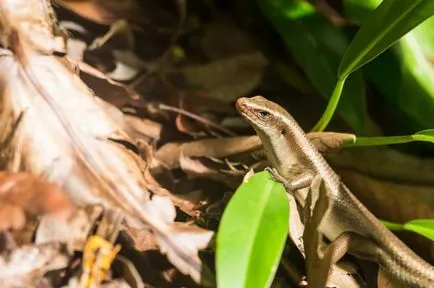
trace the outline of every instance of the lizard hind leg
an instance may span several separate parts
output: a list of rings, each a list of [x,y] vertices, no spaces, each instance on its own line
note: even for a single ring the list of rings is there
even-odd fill
[[[329,212],[330,204],[330,200],[327,196],[326,189],[326,185],[320,177],[316,177],[312,183],[310,191],[306,200],[306,204],[304,208],[305,229],[303,236],[306,258],[307,279],[309,287],[320,288],[326,287],[332,266],[338,262],[347,252],[359,255],[361,252],[365,254],[363,258],[371,258],[378,253],[377,246],[370,240],[356,233],[349,231],[343,233],[326,246],[323,240],[323,236],[320,230],[320,226],[323,221],[325,214]]]

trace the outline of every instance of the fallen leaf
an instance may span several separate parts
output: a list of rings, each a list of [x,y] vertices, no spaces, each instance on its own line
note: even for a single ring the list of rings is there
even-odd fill
[[[180,162],[180,167],[190,178],[204,177],[215,181],[224,183],[230,187],[234,189],[239,186],[239,184],[247,169],[249,168],[242,164],[238,163],[232,166],[228,165],[228,162],[219,161],[216,159],[212,159],[205,157],[181,157]],[[235,167],[238,165],[240,167]]]
[[[58,217],[54,217],[50,215],[45,215],[41,220],[38,226],[35,237],[35,244],[51,243],[65,243],[68,248],[72,251],[81,251],[97,220],[100,216],[103,209],[99,206],[91,206],[76,211],[69,219],[63,219]]]
[[[31,245],[26,245],[0,254],[0,287],[31,287],[38,279],[43,277],[46,272],[53,270],[66,268],[68,261],[68,257],[63,246],[58,244],[48,243],[49,244]]]
[[[25,214],[35,215],[48,214],[50,213],[59,215],[66,216],[70,214],[74,207],[67,195],[55,184],[47,182],[32,174],[23,172],[19,173],[7,172],[0,172],[0,231],[11,228],[17,230],[22,228],[25,224],[26,217]]]
[[[104,9],[103,9],[92,0],[77,1],[71,0],[56,0],[57,3],[73,11],[81,16],[93,21],[103,24],[110,24],[116,20],[115,15]]]
[[[168,212],[175,209],[170,199],[161,200],[155,194],[152,199],[142,172],[144,163],[137,153],[125,147],[126,143],[133,143],[117,123],[101,107],[95,100],[95,96],[77,76],[67,59],[51,55],[54,43],[52,28],[54,13],[50,13],[48,2],[44,1],[7,0],[0,2],[0,8],[7,17],[0,17],[0,29],[2,45],[0,64],[1,109],[0,113],[5,129],[0,136],[1,140],[7,138],[8,129],[20,115],[24,115],[7,148],[12,151],[6,160],[7,168],[16,170],[25,169],[59,184],[78,206],[101,204],[108,208],[117,207],[125,213],[126,221],[135,226],[150,226],[158,241],[160,248],[180,271],[191,276],[198,283],[201,278],[201,262],[193,245],[202,246],[204,234],[210,239],[211,233],[204,230],[202,235],[196,233],[190,237],[197,237],[199,242],[182,243],[188,238],[179,237],[173,217],[168,218]],[[10,41],[12,32],[17,33],[19,41]]]
[[[182,154],[185,157],[198,157],[205,156],[213,158],[223,158],[231,156],[235,154],[246,153],[256,150],[263,146],[258,136],[241,136],[239,137],[233,137],[210,139],[204,139],[190,142],[178,143],[170,142],[164,145],[156,152],[155,157],[170,167],[171,169],[178,168],[180,164],[180,158]]]

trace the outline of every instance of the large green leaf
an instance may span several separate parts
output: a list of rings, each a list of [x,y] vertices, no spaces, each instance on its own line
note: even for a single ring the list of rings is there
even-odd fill
[[[423,21],[434,15],[434,0],[384,0],[377,8],[374,12],[369,15],[363,22],[361,28],[351,43],[346,52],[339,69],[339,78],[344,78],[357,69],[370,61]]]
[[[433,241],[434,241],[434,219],[415,219],[410,221],[403,224],[388,221],[382,220],[382,223],[389,229],[393,231],[403,231],[405,230],[414,232],[419,234]]]
[[[434,17],[431,17],[402,38],[388,51],[384,53],[367,65],[365,71],[367,77],[386,98],[388,102],[386,109],[387,117],[398,126],[394,130],[398,133],[406,133],[417,130],[430,128],[434,127],[434,118],[430,115],[434,115],[434,71],[434,67],[431,63],[431,59],[434,59]],[[352,20],[358,22],[363,22],[366,17],[369,18],[370,11],[372,11],[380,4],[381,0],[369,0],[361,2],[357,0],[344,0],[343,3],[346,16]]]
[[[362,23],[365,17],[370,14],[373,10],[375,10],[382,1],[383,0],[366,0],[362,1],[358,0],[343,0],[342,3],[346,17],[347,17],[351,18],[349,19],[355,22]]]
[[[288,233],[289,219],[289,206],[285,190],[282,184],[271,180],[271,175],[265,171],[256,174],[238,188],[225,210],[222,217],[217,236],[216,261],[217,281],[218,287],[269,287],[277,269]]]
[[[282,37],[297,63],[304,71],[309,79],[312,83],[325,99],[330,98],[336,83],[338,67],[348,45],[347,39],[342,32],[331,24],[316,10],[314,6],[303,0],[257,0],[262,11],[271,22]],[[365,102],[365,94],[363,76],[359,73],[354,73],[347,81],[343,91],[343,98],[337,108],[339,113],[348,124],[353,128],[356,133],[360,134],[364,134]]]
[[[434,219],[416,219],[408,222],[404,224],[404,228],[407,230],[415,232],[428,238],[434,241]]]

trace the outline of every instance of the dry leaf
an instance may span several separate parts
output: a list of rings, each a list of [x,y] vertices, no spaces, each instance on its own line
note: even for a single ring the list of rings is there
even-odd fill
[[[41,278],[47,271],[66,268],[68,262],[68,258],[63,246],[58,244],[48,243],[47,244],[33,245],[26,245],[7,252],[3,252],[0,256],[0,287],[32,287],[38,278]]]
[[[63,219],[49,215],[44,216],[41,220],[36,232],[35,239],[35,244],[50,243],[50,242],[57,243],[65,243],[68,248],[72,251],[81,251],[86,243],[87,239],[93,228],[96,221],[101,214],[103,209],[99,206],[92,206],[85,209],[77,210],[72,216],[67,219]]]
[[[56,0],[57,3],[64,6],[85,18],[89,19],[98,23],[105,24],[109,24],[115,21],[115,15],[104,9],[98,5],[92,0],[79,1],[69,0]]]
[[[428,157],[422,158],[406,154],[392,148],[381,146],[375,147],[366,147],[342,149],[332,154],[327,155],[327,160],[336,168],[347,170],[355,171],[381,179],[393,182],[406,183],[418,185],[434,185],[434,179],[432,176],[434,172],[434,160]],[[428,199],[434,208],[434,195]]]
[[[156,195],[150,201],[150,193],[146,189],[147,184],[142,173],[143,164],[139,156],[122,144],[132,142],[121,128],[101,107],[95,100],[91,92],[77,76],[67,59],[51,56],[55,41],[52,30],[53,20],[46,14],[50,11],[49,2],[41,0],[6,0],[0,2],[0,9],[3,13],[0,21],[1,45],[7,49],[1,49],[0,67],[1,107],[0,120],[9,128],[23,112],[22,120],[8,147],[10,152],[7,162],[8,169],[25,169],[58,183],[70,196],[74,202],[80,205],[102,204],[108,207],[119,207],[126,214],[128,223],[138,226],[148,225],[156,236],[161,249],[179,270],[190,275],[199,283],[201,275],[201,262],[196,253],[211,236],[211,232],[205,231],[193,235],[198,241],[187,242],[192,238],[181,237],[185,231],[180,231],[173,221],[172,213],[167,212],[175,209],[170,200],[161,200]],[[7,131],[1,131],[0,139],[4,140],[7,136]]]
[[[148,140],[148,142],[155,141],[159,141],[161,136],[162,125],[158,123],[148,119],[140,119],[139,117],[132,115],[125,115],[124,118],[129,125],[127,132],[129,136],[133,139],[138,138],[136,139]]]
[[[66,216],[72,212],[73,206],[67,195],[55,184],[47,182],[29,173],[16,173],[4,171],[0,173],[0,230],[12,228],[15,229],[21,229],[25,224],[25,214],[37,215],[49,213]]]
[[[223,158],[242,153],[250,152],[262,147],[259,137],[255,136],[246,136],[199,140],[185,143],[173,143],[175,142],[168,143],[163,146],[156,152],[155,157],[169,166],[171,169],[179,167],[179,165],[181,154],[185,157],[196,157],[205,156],[215,158]]]
[[[233,189],[237,188],[248,167],[244,166],[244,164],[236,163],[231,167],[229,161],[220,161],[217,159],[212,159],[205,157],[193,157],[195,158],[183,157],[181,156],[180,162],[181,168],[188,176],[192,178],[203,177],[216,181],[224,183]]]

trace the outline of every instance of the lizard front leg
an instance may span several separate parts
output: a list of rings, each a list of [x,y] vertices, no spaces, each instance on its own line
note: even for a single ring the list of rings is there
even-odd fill
[[[268,167],[264,169],[272,174],[273,179],[278,182],[282,183],[288,192],[289,192],[300,189],[309,187],[311,184],[316,174],[312,171],[311,170],[307,170],[305,171],[295,175],[289,180],[279,174],[279,172],[274,168],[270,168]]]

